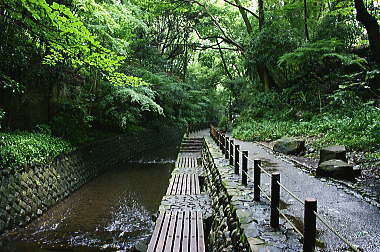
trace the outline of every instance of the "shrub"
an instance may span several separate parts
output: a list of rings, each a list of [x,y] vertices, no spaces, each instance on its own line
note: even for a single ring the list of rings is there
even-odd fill
[[[284,136],[301,136],[305,137],[310,136],[318,138],[312,145],[318,149],[324,146],[334,144],[340,144],[345,145],[348,149],[353,150],[376,151],[380,146],[380,108],[362,104],[360,107],[352,108],[352,113],[348,113],[343,109],[339,113],[331,111],[320,114],[314,115],[310,121],[288,120],[272,120],[268,119],[250,120],[240,120],[233,132],[233,135],[238,138],[251,141],[271,141]],[[282,113],[280,110],[278,113]]]
[[[61,153],[71,151],[75,149],[73,145],[62,139],[47,134],[27,132],[2,132],[0,135],[0,168],[3,169],[20,170],[27,165],[38,163],[46,163],[48,160],[57,156]]]

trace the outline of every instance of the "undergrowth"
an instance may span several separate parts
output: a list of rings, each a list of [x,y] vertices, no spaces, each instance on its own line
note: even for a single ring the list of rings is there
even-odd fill
[[[47,162],[48,160],[57,156],[61,153],[71,151],[75,149],[75,147],[63,139],[55,137],[46,132],[42,133],[38,132],[31,132],[20,131],[16,132],[0,132],[0,169],[20,170],[28,165]]]
[[[314,148],[319,149],[323,146],[334,144],[345,145],[349,150],[356,151],[361,150],[365,151],[376,152],[380,146],[380,108],[365,106],[355,110],[350,113],[337,112],[331,111],[320,114],[312,115],[310,120],[297,119],[279,120],[275,115],[273,119],[267,118],[250,119],[244,116],[238,120],[234,128],[233,133],[234,137],[244,140],[251,141],[270,141],[275,140],[284,136],[288,136],[311,137],[316,139],[312,144]],[[283,111],[279,111],[278,114],[283,114]]]

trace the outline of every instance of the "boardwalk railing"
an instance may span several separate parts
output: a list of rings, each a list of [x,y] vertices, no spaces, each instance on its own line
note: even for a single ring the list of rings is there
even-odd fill
[[[259,159],[253,160],[249,158],[248,151],[241,151],[239,145],[234,144],[233,140],[228,137],[222,132],[210,125],[210,135],[225,156],[225,157],[234,168],[234,173],[237,175],[241,174],[241,184],[247,187],[249,179],[253,184],[254,195],[253,200],[259,202],[262,194],[270,203],[271,212],[270,215],[270,225],[274,228],[279,228],[279,219],[281,215],[303,239],[303,251],[305,252],[314,251],[316,243],[316,221],[317,219],[338,237],[343,242],[354,251],[360,251],[358,247],[354,245],[333,228],[331,224],[324,219],[317,211],[317,200],[313,198],[307,198],[303,201],[280,182],[280,173],[276,172],[270,173],[264,169]],[[304,207],[304,226],[303,231],[299,230],[296,226],[280,209],[280,191],[281,189],[287,193]],[[261,185],[261,173],[270,178],[271,182],[270,195],[266,194]],[[253,178],[248,174],[248,161],[253,165],[254,170]]]

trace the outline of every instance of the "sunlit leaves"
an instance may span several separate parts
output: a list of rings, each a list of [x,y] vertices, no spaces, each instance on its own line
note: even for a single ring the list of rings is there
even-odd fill
[[[101,45],[96,36],[91,33],[77,16],[67,7],[61,4],[54,2],[50,5],[44,0],[5,0],[4,5],[0,5],[1,7],[6,9],[11,18],[15,19],[22,27],[27,29],[32,35],[46,42],[50,53],[45,56],[44,63],[50,65],[55,65],[59,63],[67,64],[75,68],[84,68],[93,67],[98,69],[106,76],[112,76],[116,75],[118,67],[122,64],[124,58],[113,51],[108,49]],[[134,78],[113,78],[114,81],[125,81],[114,83],[118,85],[140,85],[134,81]]]

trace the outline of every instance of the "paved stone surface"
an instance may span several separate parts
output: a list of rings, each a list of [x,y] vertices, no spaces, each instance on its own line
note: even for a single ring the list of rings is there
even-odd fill
[[[249,151],[249,159],[261,159],[264,167],[266,171],[271,172],[276,171],[281,173],[281,183],[303,200],[308,197],[312,197],[318,199],[318,212],[337,230],[350,241],[365,251],[380,251],[380,213],[379,208],[363,200],[351,190],[329,180],[316,178],[298,168],[288,160],[278,157],[269,150],[257,144],[250,142],[245,142],[234,139],[235,143],[240,145],[240,150],[245,150]],[[247,207],[252,210],[252,215],[248,216],[242,215],[248,218],[252,218],[258,225],[258,229],[260,233],[259,237],[253,237],[249,240],[252,246],[257,246],[258,251],[263,246],[260,242],[270,243],[280,251],[299,250],[299,246],[298,235],[294,235],[290,226],[282,220],[281,231],[278,235],[267,229],[269,202],[265,199],[260,203],[253,204],[249,202],[245,202],[239,197],[252,195],[249,193],[244,193],[236,198],[237,205],[242,205]],[[344,251],[348,248],[319,221],[317,221],[318,237],[318,250],[323,251]],[[302,230],[303,206],[284,191],[282,189],[281,196],[283,212]],[[209,137],[206,137],[212,146],[220,166],[228,167],[226,162],[215,145]],[[265,193],[269,194],[270,178],[262,174],[261,178],[263,187]],[[233,174],[232,167],[230,167],[231,171],[225,170],[223,176],[230,177],[231,182],[235,176],[238,183],[239,177]],[[253,164],[248,161],[249,172],[252,176]],[[202,131],[199,135],[209,136],[208,131]],[[256,234],[250,226],[247,230],[252,234]],[[251,181],[247,187],[252,187]],[[280,246],[285,244],[286,248]],[[286,239],[283,243],[284,235]],[[255,238],[260,240],[251,240]]]
[[[212,215],[211,200],[208,194],[203,193],[198,195],[168,195],[164,196],[161,202],[159,209],[160,212],[167,211],[201,211],[205,220]]]

